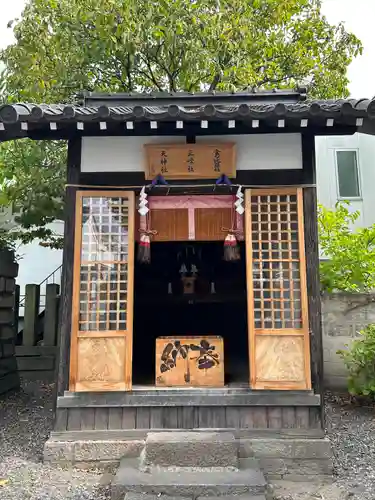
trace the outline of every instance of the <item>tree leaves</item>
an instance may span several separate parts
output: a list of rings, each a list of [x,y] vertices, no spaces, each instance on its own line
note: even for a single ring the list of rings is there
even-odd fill
[[[7,79],[9,89],[16,98],[50,101],[71,100],[74,93],[82,89],[112,91],[186,90],[194,91],[206,88],[225,89],[256,87],[291,87],[309,80],[314,95],[325,97],[340,97],[347,94],[346,69],[352,58],[361,51],[361,44],[355,36],[346,32],[342,25],[331,26],[321,14],[319,0],[262,0],[250,2],[244,0],[204,1],[172,0],[147,3],[131,0],[103,0],[99,4],[93,0],[31,0],[14,29],[18,42],[2,52],[8,71]]]
[[[20,140],[7,143],[0,143],[0,204],[4,206],[12,205],[17,207],[16,220],[20,226],[12,231],[12,237],[17,239],[26,244],[37,238],[45,242],[51,247],[60,248],[62,243],[60,235],[56,235],[48,228],[48,224],[56,219],[63,220],[64,192],[66,166],[66,148],[64,143],[57,141],[50,142],[42,141],[37,142],[27,139]]]
[[[6,65],[6,72],[0,79],[0,98],[14,101],[47,102],[74,102],[77,93],[82,90],[111,92],[162,91],[240,90],[250,88],[289,88],[308,83],[311,96],[323,98],[343,97],[348,94],[346,71],[350,61],[363,50],[358,39],[341,25],[331,26],[321,13],[320,0],[210,0],[159,0],[151,3],[132,0],[29,0],[20,19],[15,21],[12,26],[17,42],[0,52],[0,60]],[[25,145],[25,151],[32,151],[30,158],[15,151],[13,145],[3,145],[0,154],[8,177],[17,169],[17,188],[6,194],[13,200],[25,189],[28,194],[19,200],[32,220],[25,219],[25,230],[39,225],[36,218],[40,217],[40,227],[45,228],[45,220],[61,216],[61,205],[55,201],[51,204],[46,203],[46,198],[54,199],[58,191],[62,196],[63,161],[65,157],[65,147],[47,146],[35,142],[33,147]],[[47,153],[55,159],[54,175],[37,174],[37,162]],[[30,186],[36,188],[34,196],[30,192]],[[44,158],[40,165],[46,164],[48,160]]]
[[[344,362],[348,370],[348,388],[350,393],[354,395],[372,396],[373,399],[375,395],[375,324],[370,324],[360,332],[360,338],[355,339],[350,345],[347,345],[345,350],[341,350],[337,352]]]
[[[349,202],[338,202],[334,211],[320,206],[318,214],[319,234],[321,253],[320,273],[322,288],[326,291],[371,292],[375,287],[375,225],[365,228],[354,227],[360,215],[358,211],[349,212]]]

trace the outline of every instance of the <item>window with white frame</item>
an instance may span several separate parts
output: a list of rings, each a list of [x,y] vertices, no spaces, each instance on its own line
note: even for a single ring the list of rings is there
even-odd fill
[[[358,157],[357,150],[336,150],[336,166],[337,174],[338,194],[340,199],[352,199],[361,197],[359,174]]]

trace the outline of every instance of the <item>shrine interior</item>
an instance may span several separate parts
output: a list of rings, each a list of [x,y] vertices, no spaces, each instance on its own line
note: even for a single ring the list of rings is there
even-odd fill
[[[225,384],[248,385],[249,375],[246,288],[246,269],[244,244],[240,243],[241,258],[236,261],[225,261],[223,257],[223,241],[211,242],[151,242],[151,260],[150,264],[136,262],[134,281],[134,325],[133,348],[133,385],[155,385],[155,346],[157,337],[174,336],[198,336],[203,335],[222,336],[224,343]]]

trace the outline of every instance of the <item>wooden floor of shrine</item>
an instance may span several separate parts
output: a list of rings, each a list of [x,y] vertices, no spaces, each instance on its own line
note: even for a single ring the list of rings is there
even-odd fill
[[[120,431],[127,435],[134,435],[134,431],[142,433],[148,430],[195,429],[235,430],[239,432],[249,431],[284,432],[306,433],[320,435],[322,431],[321,397],[312,391],[253,391],[249,387],[231,386],[220,388],[162,388],[135,386],[132,391],[126,392],[90,393],[71,393],[67,391],[57,400],[57,406],[55,432],[84,431]]]

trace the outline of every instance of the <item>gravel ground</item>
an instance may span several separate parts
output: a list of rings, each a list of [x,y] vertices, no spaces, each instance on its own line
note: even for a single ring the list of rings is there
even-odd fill
[[[326,394],[326,418],[327,432],[332,444],[334,456],[334,472],[337,484],[341,486],[350,497],[356,500],[375,500],[375,405],[354,404],[347,395]]]
[[[332,443],[334,471],[334,482],[329,484],[321,484],[317,482],[299,483],[291,483],[284,481],[274,481],[273,486],[274,500],[375,500],[375,405],[356,404],[346,395],[327,393],[325,400],[326,426],[327,435]]]
[[[40,381],[36,382],[24,382],[20,392],[0,397],[0,500],[105,500],[109,499],[109,489],[102,485],[104,476],[98,471],[63,470],[56,466],[44,465],[42,461],[43,447],[52,427],[53,386]]]
[[[105,475],[98,471],[69,470],[42,464],[43,445],[47,439],[52,426],[53,386],[40,381],[36,382],[24,382],[20,392],[0,397],[0,500],[109,500],[109,493]],[[330,500],[375,500],[375,406],[355,406],[347,397],[327,393],[326,401],[327,433],[333,445],[334,457],[335,485],[331,486],[314,487],[310,485],[280,485],[278,499],[303,500],[315,499]]]

